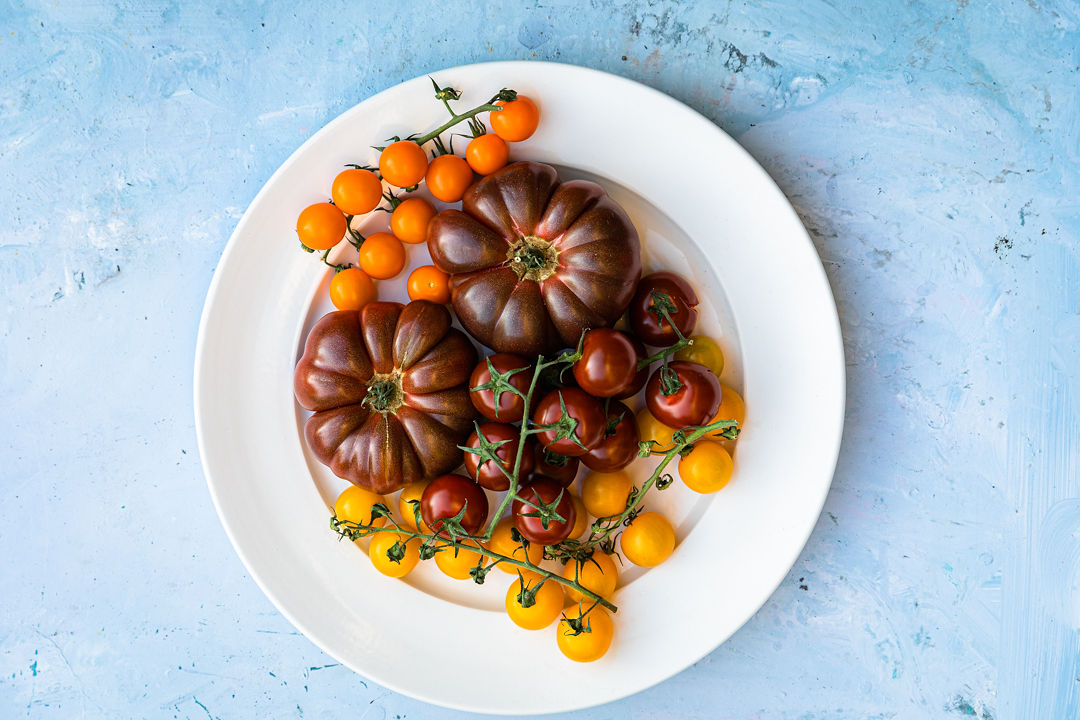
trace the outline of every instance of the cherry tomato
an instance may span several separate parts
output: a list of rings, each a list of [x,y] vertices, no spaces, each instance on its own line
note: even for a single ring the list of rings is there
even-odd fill
[[[590,605],[579,604],[566,610],[557,627],[557,641],[559,649],[568,659],[578,662],[592,662],[602,657],[610,647],[613,638],[614,624],[608,611],[599,605],[589,610]],[[576,635],[566,620],[580,618],[583,612],[588,612],[582,622],[588,631]]]
[[[407,282],[407,290],[410,300],[426,300],[440,304],[448,304],[452,298],[448,287],[449,275],[433,265],[427,265],[416,268],[409,276]]]
[[[474,481],[461,475],[449,474],[434,479],[423,492],[421,499],[421,513],[423,521],[434,531],[444,536],[448,534],[440,531],[442,519],[456,516],[464,506],[466,510],[460,522],[466,533],[473,534],[480,529],[487,517],[488,511],[488,501],[483,489]]]
[[[668,309],[676,328],[685,336],[690,334],[696,325],[698,314],[695,308],[699,302],[697,295],[687,281],[674,273],[666,272],[659,272],[644,277],[640,282],[636,293],[629,307],[629,321],[634,334],[646,344],[656,346],[667,346],[672,344],[679,338],[668,321],[661,321],[655,310],[658,309],[653,293],[665,295],[674,309]]]
[[[581,499],[576,495],[571,494],[571,498],[574,504],[575,512],[575,523],[567,539],[580,539],[589,526],[589,515]]]
[[[605,414],[601,402],[578,388],[566,388],[549,392],[539,403],[532,419],[536,426],[548,425],[558,422],[564,425],[560,428],[543,430],[537,434],[537,439],[544,447],[560,454],[575,457],[585,454],[602,439],[605,426]]]
[[[656,443],[652,450],[661,450],[669,448],[672,442],[673,429],[665,425],[654,417],[647,408],[643,408],[636,414],[636,424],[638,429],[640,441],[652,441]]]
[[[347,221],[341,210],[332,204],[324,202],[310,205],[299,214],[296,227],[300,241],[307,247],[314,250],[326,250],[334,247],[342,240],[347,230]]]
[[[532,375],[531,369],[532,365],[527,359],[508,353],[496,353],[480,361],[472,372],[469,383],[471,401],[476,410],[487,419],[509,423],[522,421],[524,411],[524,398],[507,390],[500,392],[497,399],[493,388],[483,386],[492,384],[492,369],[497,375],[504,376],[506,381],[524,395],[528,393]]]
[[[628,389],[632,384],[637,374],[638,355],[629,337],[619,331],[607,328],[600,328],[587,331],[582,342],[581,358],[572,365],[572,372],[579,386],[588,393],[596,397],[612,397]]]
[[[381,175],[389,184],[399,187],[413,187],[423,180],[428,166],[428,159],[424,150],[415,142],[409,140],[395,141],[385,148],[380,155],[379,162],[379,170]]]
[[[474,176],[472,169],[464,159],[454,155],[445,154],[436,157],[428,166],[425,179],[428,189],[434,197],[444,202],[450,203],[460,201],[468,187],[472,184]]]
[[[707,424],[717,411],[721,401],[721,385],[715,375],[703,365],[673,360],[667,365],[682,386],[670,395],[664,394],[662,381],[663,367],[656,369],[646,387],[646,404],[650,412],[659,420],[670,427],[677,428]]]
[[[488,175],[500,169],[507,164],[509,156],[509,149],[506,141],[494,134],[485,134],[471,140],[466,148],[465,158],[470,167],[477,173],[483,175]]]
[[[393,234],[386,232],[377,232],[370,235],[365,239],[358,252],[358,261],[361,268],[370,276],[377,279],[387,279],[395,276],[403,269],[406,262],[406,252],[401,242]]]
[[[715,422],[721,420],[735,420],[739,425],[740,430],[745,420],[745,405],[743,400],[740,395],[731,388],[725,385],[721,385],[721,400],[720,405],[714,416],[710,422]]]
[[[615,563],[611,556],[596,548],[589,558],[582,562],[574,559],[570,560],[563,569],[562,576],[567,579],[575,581],[582,586],[603,598],[609,599],[614,592],[618,579],[618,571]],[[591,603],[591,600],[575,589],[566,586],[565,591],[568,597],[575,602]]]
[[[626,507],[627,500],[633,487],[633,481],[629,474],[624,471],[617,471],[612,473],[591,472],[582,480],[581,495],[582,501],[590,514],[597,518],[602,518],[620,514]]]
[[[340,520],[378,527],[384,526],[386,522],[386,517],[377,517],[372,520],[372,507],[378,503],[387,504],[383,496],[358,486],[352,485],[342,492],[335,501],[334,510],[336,517]]]
[[[415,568],[419,561],[420,539],[410,539],[397,533],[382,532],[373,534],[369,547],[369,556],[375,568],[381,573],[388,576],[398,578],[404,577]],[[394,548],[400,540],[401,547]]]
[[[486,560],[479,553],[460,547],[447,547],[438,551],[435,555],[435,562],[439,569],[446,575],[454,579],[463,580],[471,579],[470,570]],[[465,546],[474,547],[478,546],[474,540],[464,540],[461,544]]]
[[[553,480],[540,478],[517,492],[520,499],[515,499],[511,505],[511,514],[515,527],[521,535],[531,542],[543,545],[552,545],[566,539],[575,525],[576,511],[569,491]],[[564,520],[548,519],[546,526],[543,518],[532,516],[540,511],[536,506],[553,505],[552,511]]]
[[[412,530],[430,534],[430,530],[421,517],[419,528],[416,524],[413,501],[420,502],[424,491],[428,485],[429,481],[419,481],[409,484],[402,488],[398,498],[398,510],[405,526]]]
[[[723,351],[715,341],[705,336],[696,336],[691,338],[692,344],[677,351],[674,355],[674,360],[693,362],[703,365],[708,368],[719,378],[722,374],[725,362]]]
[[[560,617],[565,599],[561,584],[554,580],[549,579],[542,582],[525,579],[524,586],[521,580],[513,582],[506,593],[505,606],[508,615],[515,624],[527,630],[538,630],[548,627]],[[526,602],[530,603],[528,607],[524,606]]]
[[[519,94],[516,100],[507,102],[501,101],[496,104],[502,107],[502,111],[493,111],[489,113],[489,120],[493,130],[497,136],[508,142],[516,142],[525,140],[533,134],[539,125],[539,110],[535,103],[528,97]]]
[[[706,494],[717,492],[727,485],[733,475],[733,460],[727,450],[717,441],[702,439],[694,443],[693,450],[679,460],[679,476],[686,486],[697,493]]]
[[[484,488],[495,491],[506,491],[510,486],[510,480],[502,470],[512,474],[518,453],[520,434],[520,429],[507,424],[490,422],[479,426],[479,430],[488,442],[500,445],[494,452],[499,461],[498,465],[489,460],[482,462],[477,454],[464,451],[464,463],[466,472]],[[532,471],[534,463],[533,441],[527,437],[526,445],[521,454],[521,461],[518,477],[525,478]],[[464,445],[470,448],[480,448],[481,444],[478,433],[474,431]]]
[[[568,457],[551,451],[538,444],[534,444],[535,466],[530,480],[539,477],[545,477],[556,481],[564,487],[569,487],[575,479],[579,468],[579,458]]]
[[[670,556],[675,547],[675,535],[672,526],[664,516],[655,512],[648,512],[638,515],[622,533],[620,537],[620,546],[626,559],[638,566],[653,567],[660,564]]]
[[[639,435],[634,415],[626,405],[617,401],[609,401],[607,420],[604,436],[590,451],[581,457],[581,461],[591,470],[603,472],[611,472],[623,469],[638,457],[639,445]]]
[[[650,366],[646,365],[637,371],[632,381],[625,389],[614,396],[618,399],[624,399],[632,397],[642,390],[647,382],[650,372]],[[637,362],[639,363],[644,360],[649,356],[643,343],[635,337],[628,336],[637,354]]]
[[[427,228],[430,221],[436,214],[435,208],[423,198],[414,197],[403,200],[391,213],[390,225],[393,235],[408,244],[418,244],[425,243],[427,239]]]
[[[538,565],[543,561],[544,551],[544,546],[537,543],[528,542],[528,548],[524,548],[522,543],[513,539],[513,534],[514,527],[512,518],[504,517],[497,524],[488,545],[489,549],[499,554],[524,562],[526,559],[534,565]],[[538,574],[511,564],[501,563],[495,566],[504,572],[515,575],[521,571],[527,580],[531,577],[540,578]]]
[[[331,280],[329,292],[333,304],[339,310],[359,310],[367,304],[375,300],[377,296],[377,291],[375,285],[369,276],[358,268],[348,268],[335,274]]]
[[[331,193],[335,205],[344,213],[348,215],[361,215],[372,211],[378,206],[382,199],[382,185],[378,176],[369,170],[352,168],[337,174],[332,184]]]

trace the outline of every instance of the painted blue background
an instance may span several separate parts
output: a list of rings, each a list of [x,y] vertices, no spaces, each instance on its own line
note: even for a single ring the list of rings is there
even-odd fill
[[[1066,0],[919,2],[548,2],[282,4],[0,3],[0,716],[42,718],[459,717],[388,692],[335,664],[290,627],[247,576],[218,524],[198,463],[191,405],[191,378],[197,321],[215,263],[244,208],[278,165],[322,124],[375,91],[425,72],[472,61],[539,58],[597,67],[659,87],[709,116],[753,153],[785,190],[810,230],[833,284],[845,335],[849,378],[847,432],[833,489],[815,534],[781,589],[737,635],[693,668],[644,694],[580,714],[587,718],[1074,718],[1080,716],[1080,484],[1077,380],[1080,373],[1080,4]]]

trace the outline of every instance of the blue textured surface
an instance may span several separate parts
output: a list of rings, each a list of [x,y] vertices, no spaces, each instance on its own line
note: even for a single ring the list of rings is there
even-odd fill
[[[847,431],[835,483],[817,530],[787,580],[754,619],[707,659],[656,689],[580,715],[589,718],[1080,718],[1080,480],[1077,376],[1080,372],[1080,5],[1069,1],[856,3],[806,1],[687,3],[558,1],[510,8],[509,3],[269,4],[219,10],[187,4],[0,3],[0,715],[42,718],[460,717],[386,691],[339,667],[293,630],[245,574],[214,514],[198,463],[191,407],[191,372],[198,317],[214,265],[241,212],[277,166],[323,123],[373,92],[427,71],[473,61],[539,58],[598,67],[656,86],[710,116],[757,157],[792,199],[816,242],[840,305],[849,371]]]

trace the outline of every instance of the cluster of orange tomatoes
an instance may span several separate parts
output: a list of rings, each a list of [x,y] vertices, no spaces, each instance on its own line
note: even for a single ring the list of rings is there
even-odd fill
[[[335,177],[331,186],[331,201],[315,203],[305,208],[298,216],[296,230],[302,244],[310,250],[327,251],[341,243],[352,232],[350,224],[353,217],[367,214],[378,208],[384,199],[389,199],[392,206],[389,231],[375,232],[362,239],[357,250],[356,265],[337,271],[330,284],[330,298],[338,310],[357,310],[377,298],[375,281],[392,278],[400,274],[407,262],[406,244],[426,243],[428,222],[437,214],[434,206],[422,197],[396,197],[384,194],[383,181],[393,187],[412,190],[422,182],[436,199],[449,203],[460,201],[477,174],[488,175],[505,166],[509,158],[509,143],[525,140],[535,132],[539,122],[539,109],[529,97],[518,96],[516,100],[497,103],[503,110],[490,112],[489,121],[495,134],[484,133],[472,138],[467,145],[464,158],[449,153],[437,154],[431,160],[421,145],[412,140],[398,140],[381,150],[377,171],[358,167],[346,169]],[[413,270],[407,281],[408,296],[413,300],[421,299],[445,304],[451,301],[447,274],[432,264]]]

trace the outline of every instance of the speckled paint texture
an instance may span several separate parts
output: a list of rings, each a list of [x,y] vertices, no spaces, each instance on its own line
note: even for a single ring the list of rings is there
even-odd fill
[[[1080,717],[1080,250],[1080,3],[1061,0],[922,2],[542,2],[236,4],[0,3],[0,639],[0,716],[40,718],[463,718],[394,694],[340,667],[292,629],[245,574],[213,511],[198,461],[191,405],[191,378],[197,321],[215,263],[243,210],[278,165],[320,126],[368,95],[426,71],[473,61],[537,58],[600,68],[653,85],[706,114],[756,156],[790,197],[814,239],[833,285],[844,330],[849,379],[847,429],[834,486],[814,535],[786,581],[758,614],[728,642],[688,671],[638,696],[579,714],[584,718],[768,718],[818,720],[906,718],[1065,719]]]

